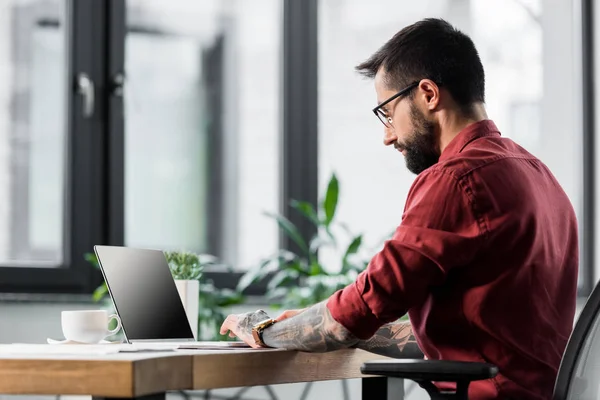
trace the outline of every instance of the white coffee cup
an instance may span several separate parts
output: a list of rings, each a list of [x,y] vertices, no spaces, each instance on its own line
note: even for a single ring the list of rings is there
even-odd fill
[[[62,331],[65,339],[83,343],[98,343],[107,337],[116,333],[121,329],[121,322],[119,318],[116,314],[108,315],[107,310],[78,310],[76,311],[62,311],[61,318]],[[111,319],[115,318],[118,326],[110,331],[108,327]]]

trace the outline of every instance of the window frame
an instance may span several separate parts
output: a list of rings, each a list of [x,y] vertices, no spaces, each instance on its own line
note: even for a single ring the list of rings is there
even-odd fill
[[[594,24],[594,11],[593,0],[581,0],[579,17],[581,18],[581,67],[582,77],[581,81],[582,89],[582,132],[583,136],[582,147],[583,178],[582,183],[583,189],[582,218],[580,229],[582,247],[581,251],[580,270],[582,278],[581,285],[578,289],[578,296],[587,297],[591,294],[596,282],[594,268],[596,260],[595,247],[596,228],[595,224],[596,208],[596,195],[595,158],[596,154],[595,147],[595,87],[594,70],[595,66],[594,59],[595,55],[594,40],[595,29]]]

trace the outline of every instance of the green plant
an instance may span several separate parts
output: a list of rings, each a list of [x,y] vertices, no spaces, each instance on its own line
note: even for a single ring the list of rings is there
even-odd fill
[[[173,279],[180,280],[199,280],[199,303],[198,326],[199,336],[211,340],[231,340],[227,335],[220,335],[219,328],[226,316],[224,308],[244,302],[240,291],[216,288],[212,280],[208,279],[204,273],[206,268],[216,266],[228,268],[218,262],[217,258],[211,255],[203,254],[197,254],[187,251],[164,251]],[[105,299],[108,294],[108,290],[105,281],[93,293],[92,297],[95,302],[99,302]],[[100,268],[95,253],[86,253],[83,257],[95,267]]]
[[[219,265],[218,264],[216,257],[204,254],[197,254],[186,251],[165,251],[164,253],[171,271],[173,278],[177,280],[201,280],[204,269],[209,266]]]
[[[238,290],[243,292],[249,285],[271,275],[267,287],[267,298],[275,307],[294,308],[306,307],[326,299],[336,291],[353,282],[359,273],[365,269],[370,259],[360,252],[364,248],[362,234],[352,234],[346,225],[335,220],[339,196],[339,183],[335,174],[332,174],[324,197],[316,208],[308,202],[294,200],[289,204],[305,218],[309,220],[316,227],[316,233],[308,242],[303,238],[297,226],[281,215],[266,214],[276,220],[279,227],[297,246],[297,251],[280,250],[274,255],[264,260],[245,274],[238,284]],[[327,269],[318,258],[319,251],[327,248],[335,252],[339,258],[337,265],[331,265]]]
[[[108,290],[105,281],[95,289],[92,295],[93,302],[99,302],[103,300],[108,294]],[[85,260],[92,264],[96,269],[100,269],[98,260],[95,253],[85,253],[84,256]]]

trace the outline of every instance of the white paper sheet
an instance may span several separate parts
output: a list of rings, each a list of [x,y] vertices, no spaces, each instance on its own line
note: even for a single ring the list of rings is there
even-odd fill
[[[0,345],[0,355],[46,355],[50,354],[63,355],[104,355],[121,353],[142,352],[171,352],[176,351],[174,347],[165,347],[158,348],[149,346],[145,346],[137,344],[63,344],[59,345],[55,344],[36,344],[14,343],[15,344]]]

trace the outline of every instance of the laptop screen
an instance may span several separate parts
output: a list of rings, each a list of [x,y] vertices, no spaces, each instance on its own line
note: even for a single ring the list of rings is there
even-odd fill
[[[167,262],[163,252],[158,250],[138,249],[114,246],[95,246],[94,248],[117,313],[120,317],[125,336],[130,340],[194,339],[193,334]]]

